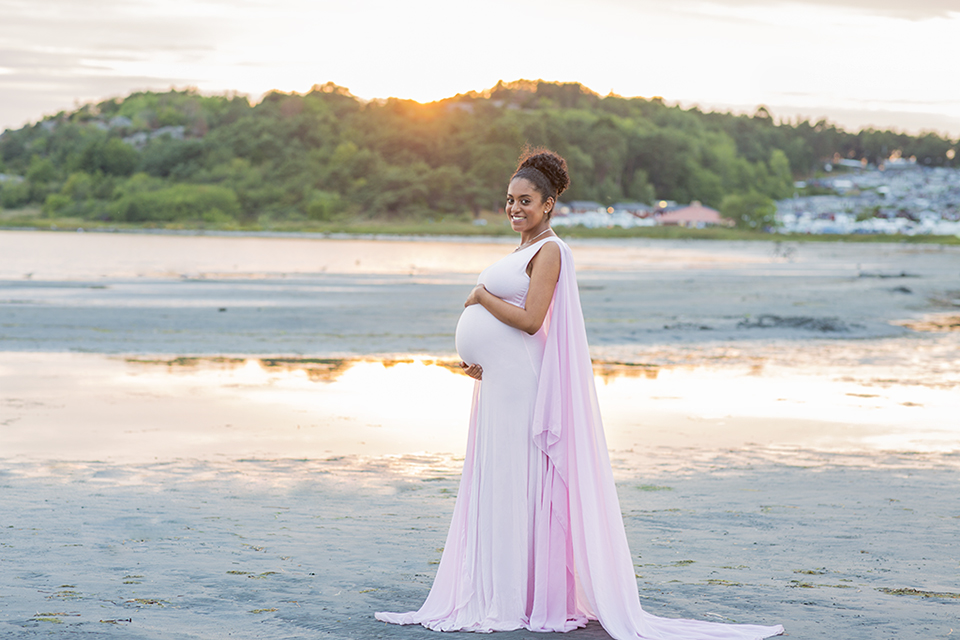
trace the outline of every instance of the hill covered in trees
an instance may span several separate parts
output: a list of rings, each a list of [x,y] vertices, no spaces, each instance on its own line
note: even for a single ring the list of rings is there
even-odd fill
[[[317,85],[307,94],[270,93],[256,106],[240,95],[204,96],[194,91],[143,92],[82,107],[0,135],[0,204],[5,208],[42,207],[44,214],[122,223],[223,223],[268,224],[272,221],[464,217],[501,206],[506,181],[524,144],[547,146],[568,158],[573,183],[563,199],[602,202],[672,200],[720,206],[726,196],[780,198],[793,194],[793,180],[811,175],[824,160],[844,158],[880,163],[894,152],[928,166],[957,165],[956,142],[933,134],[912,136],[886,131],[846,132],[825,121],[778,124],[762,106],[751,116],[684,110],[657,99],[601,97],[579,84],[520,81],[427,104],[395,99],[363,102],[335,84]]]

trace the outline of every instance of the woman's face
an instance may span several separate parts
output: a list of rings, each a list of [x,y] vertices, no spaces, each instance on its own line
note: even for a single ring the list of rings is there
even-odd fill
[[[539,227],[552,207],[553,199],[549,198],[545,201],[532,182],[524,178],[516,178],[509,183],[505,208],[513,230],[517,232],[530,231]]]

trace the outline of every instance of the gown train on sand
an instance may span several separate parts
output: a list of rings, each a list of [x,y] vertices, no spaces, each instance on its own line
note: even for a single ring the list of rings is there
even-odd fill
[[[559,238],[550,237],[507,256],[483,271],[477,281],[493,294],[517,306],[524,306],[529,282],[526,266],[546,242],[556,242],[561,250],[561,272],[544,325],[534,336],[499,321],[480,304],[466,307],[457,326],[457,349],[464,362],[481,364],[484,377],[475,386],[464,465],[454,513],[434,585],[420,610],[406,613],[375,613],[378,620],[398,624],[420,624],[433,630],[485,632],[523,628],[532,631],[570,631],[596,618],[616,640],[758,640],[783,633],[782,626],[739,625],[656,617],[642,610],[602,427],[571,252]]]

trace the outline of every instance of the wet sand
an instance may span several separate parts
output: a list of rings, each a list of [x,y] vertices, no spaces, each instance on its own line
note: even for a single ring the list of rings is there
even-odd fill
[[[508,241],[332,240],[74,233],[0,232],[0,350],[191,355],[195,354],[302,355],[321,357],[415,354],[452,355],[453,333],[465,297],[482,268],[512,249]],[[869,339],[917,335],[902,323],[957,316],[960,305],[960,247],[709,242],[697,241],[572,241],[591,347],[596,358],[640,362],[649,347],[693,345],[694,349],[789,341]]]
[[[368,461],[247,460],[224,464],[191,460],[149,464],[69,463],[42,466],[7,464],[4,470],[3,576],[0,633],[3,637],[221,638],[429,638],[436,634],[418,627],[387,627],[373,619],[371,611],[415,608],[426,595],[438,562],[457,487],[456,473],[423,457],[414,460]],[[792,638],[942,638],[956,628],[958,543],[957,472],[923,464],[883,468],[831,465],[827,458],[815,469],[772,464],[717,463],[711,471],[685,474],[643,474],[618,486],[644,608],[658,615],[785,625]],[[607,638],[596,624],[565,638]],[[895,595],[906,587],[941,595]],[[504,638],[532,638],[534,634],[513,631]]]
[[[437,637],[424,629],[384,626],[371,611],[416,609],[430,587],[456,493],[472,381],[453,371],[452,335],[461,302],[480,268],[511,248],[502,242],[237,238],[1,232],[0,245],[0,638],[371,638]],[[954,247],[618,241],[574,243],[608,441],[644,607],[659,615],[783,625],[798,638],[934,638],[955,635],[960,612],[960,419],[960,332],[937,329],[960,308],[960,252]],[[564,637],[606,638],[596,624]],[[536,634],[511,631],[504,638],[530,638]]]

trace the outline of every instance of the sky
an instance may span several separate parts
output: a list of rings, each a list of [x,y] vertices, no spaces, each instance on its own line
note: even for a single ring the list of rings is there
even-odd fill
[[[927,129],[960,138],[960,82],[956,81],[957,44],[960,40],[960,0],[486,0],[482,3],[447,0],[99,0],[0,0],[0,129],[15,128],[87,102],[122,96],[137,90],[195,87],[204,93],[239,92],[256,101],[268,90],[307,92],[314,85],[332,81],[364,99],[395,97],[427,102],[517,79],[579,82],[602,95],[659,97],[684,107],[752,113],[762,103],[779,119],[824,118],[851,130],[871,126],[915,133]]]

